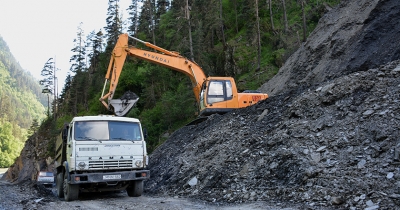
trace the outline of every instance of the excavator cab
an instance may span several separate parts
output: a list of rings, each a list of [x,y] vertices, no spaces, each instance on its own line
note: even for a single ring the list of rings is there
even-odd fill
[[[233,85],[234,87],[233,78],[227,77],[224,78],[220,77],[210,77],[203,83],[200,94],[200,102],[199,100],[200,114],[201,116],[205,116],[217,113],[222,114],[220,113],[225,113],[230,111],[236,107],[232,107],[233,99],[235,96]]]

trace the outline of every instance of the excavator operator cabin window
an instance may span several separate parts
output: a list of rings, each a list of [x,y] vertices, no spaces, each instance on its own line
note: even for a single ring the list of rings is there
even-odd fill
[[[226,83],[226,99],[228,100],[232,99],[233,96],[232,87],[231,81],[227,80]]]
[[[208,90],[207,99],[207,103],[210,104],[227,100],[232,99],[232,85],[230,81],[224,81],[218,80],[220,81],[210,81]]]

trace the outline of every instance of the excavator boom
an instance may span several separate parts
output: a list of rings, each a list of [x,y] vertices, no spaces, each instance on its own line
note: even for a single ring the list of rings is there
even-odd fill
[[[201,100],[199,95],[201,89],[202,83],[206,80],[206,76],[199,66],[193,62],[185,58],[178,53],[166,50],[162,48],[136,38],[130,37],[144,44],[148,47],[159,52],[153,52],[136,48],[128,45],[128,34],[121,34],[113,51],[105,78],[106,79],[100,100],[105,107],[119,116],[124,116],[134,105],[137,102],[138,98],[121,100],[123,99],[113,99],[122,69],[127,55],[139,58],[177,71],[186,74],[191,79],[194,93],[197,101]],[[109,92],[104,94],[108,82],[110,83]]]
[[[206,77],[201,67],[194,62],[187,59],[176,52],[167,50],[152,44],[133,37],[129,37],[135,40],[154,50],[152,51],[140,49],[132,46],[128,46],[128,40],[129,36],[126,34],[121,34],[113,51],[105,78],[105,82],[101,98],[100,99],[104,106],[119,116],[125,116],[139,99],[135,94],[129,94],[125,95],[119,99],[113,99],[120,75],[127,56],[131,56],[157,64],[182,73],[188,76],[192,83],[193,92],[198,103],[200,116],[205,116],[216,113],[225,113],[235,109],[246,107],[268,98],[268,94],[253,92],[248,92],[238,93],[235,81],[232,77]],[[105,94],[105,89],[109,81],[109,92]]]

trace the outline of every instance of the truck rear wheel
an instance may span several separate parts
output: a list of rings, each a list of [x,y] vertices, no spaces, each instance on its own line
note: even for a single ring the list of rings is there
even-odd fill
[[[64,197],[63,186],[64,177],[62,172],[60,173],[58,173],[57,176],[56,183],[57,195],[59,198],[63,198]]]
[[[77,185],[69,184],[68,181],[68,174],[66,173],[65,172],[64,177],[63,189],[65,201],[72,201],[78,199],[79,191],[79,185],[75,184]]]
[[[143,191],[143,181],[141,180],[135,180],[137,181],[132,181],[126,190],[127,190],[127,193],[129,197],[138,197],[142,195]]]

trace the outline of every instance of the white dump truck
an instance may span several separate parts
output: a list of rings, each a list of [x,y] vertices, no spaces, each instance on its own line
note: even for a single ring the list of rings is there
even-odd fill
[[[144,132],[138,119],[125,117],[107,116],[90,116],[74,117],[72,121],[64,126],[63,130],[56,142],[56,156],[55,160],[56,174],[56,182],[57,194],[61,199],[63,196],[66,201],[70,201],[78,199],[79,192],[94,192],[105,191],[126,190],[128,195],[132,197],[136,197],[141,196],[143,189],[143,181],[149,178],[150,172],[146,168],[149,160],[147,155],[145,138],[146,132]]]

